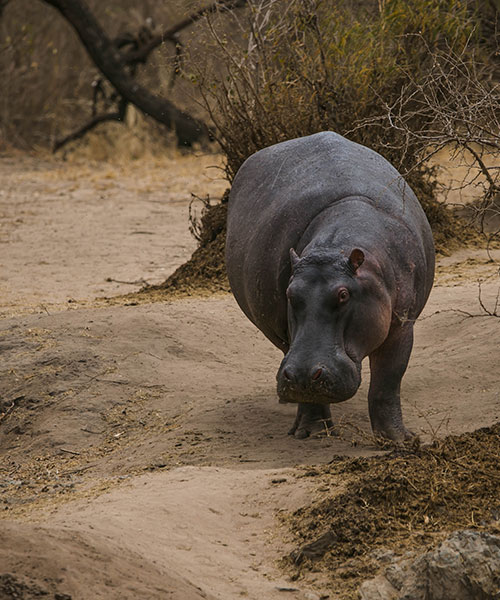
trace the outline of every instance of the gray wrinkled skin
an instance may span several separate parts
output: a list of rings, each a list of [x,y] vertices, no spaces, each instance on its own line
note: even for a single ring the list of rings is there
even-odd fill
[[[434,248],[430,227],[415,195],[395,169],[379,154],[331,132],[325,132],[271,146],[252,155],[237,172],[230,195],[226,252],[227,271],[233,293],[245,314],[285,355],[277,376],[279,401],[298,403],[297,417],[291,431],[297,437],[304,437],[330,421],[329,403],[343,402],[354,395],[361,381],[361,360],[370,356],[371,382],[369,393],[369,412],[374,433],[398,441],[410,438],[412,434],[403,426],[400,404],[400,383],[407,366],[413,343],[413,324],[424,306],[432,286],[434,271]]]

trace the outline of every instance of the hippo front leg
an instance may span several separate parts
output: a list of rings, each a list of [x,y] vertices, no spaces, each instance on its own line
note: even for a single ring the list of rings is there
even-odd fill
[[[302,403],[298,403],[297,414],[293,426],[289,431],[289,435],[294,435],[295,438],[302,439],[306,438],[314,434],[326,433],[333,426],[331,418],[330,405],[328,404]]]
[[[400,391],[401,381],[407,367],[413,344],[413,323],[407,323],[391,332],[385,342],[374,352],[370,356],[371,379],[368,397],[369,411],[373,434],[398,442],[409,440],[416,436],[403,425],[400,398]]]

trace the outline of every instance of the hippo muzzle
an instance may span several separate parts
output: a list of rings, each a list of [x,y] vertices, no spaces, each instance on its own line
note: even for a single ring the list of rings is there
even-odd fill
[[[327,360],[312,360],[308,358],[301,359],[293,347],[285,357],[282,362],[277,375],[277,390],[280,403],[338,403],[343,402],[354,396],[361,382],[361,367],[360,363],[352,359],[344,352],[338,352],[334,357]]]

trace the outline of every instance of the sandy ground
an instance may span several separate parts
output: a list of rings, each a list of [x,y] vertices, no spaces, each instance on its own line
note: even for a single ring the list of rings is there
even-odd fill
[[[191,255],[197,244],[188,231],[188,210],[192,195],[219,199],[228,184],[222,179],[221,160],[218,155],[201,155],[197,158],[181,157],[161,162],[137,161],[123,164],[63,162],[56,163],[25,157],[3,158],[0,162],[0,314],[4,315],[52,304],[131,292],[139,288],[146,282],[152,284],[161,282]]]
[[[281,356],[243,316],[230,295],[136,305],[128,300],[109,307],[95,298],[135,291],[143,280],[160,282],[190,255],[195,245],[188,231],[189,193],[219,197],[226,185],[208,165],[221,164],[216,156],[202,156],[124,165],[65,163],[22,157],[0,159],[0,456],[0,598],[79,598],[272,599],[276,598],[313,599],[338,597],[312,576],[292,582],[277,562],[290,548],[290,538],[279,516],[308,503],[315,491],[307,466],[326,463],[336,455],[366,456],[379,452],[371,438],[366,403],[369,371],[356,398],[334,408],[338,435],[300,441],[286,435],[296,409],[277,404],[274,376]],[[498,290],[499,251],[494,251],[495,264],[480,250],[463,250],[440,260],[434,292],[416,329],[416,343],[402,393],[406,423],[425,440],[484,427],[500,419],[500,319],[486,316],[479,303],[477,279],[482,279],[481,296],[485,307],[493,308]]]

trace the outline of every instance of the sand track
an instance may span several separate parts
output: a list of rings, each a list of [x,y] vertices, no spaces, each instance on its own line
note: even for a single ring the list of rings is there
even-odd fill
[[[0,326],[0,506],[4,520],[0,526],[0,574],[11,573],[13,580],[0,579],[0,595],[11,584],[24,599],[35,597],[39,588],[56,598],[159,598],[316,598],[333,590],[320,589],[311,594],[315,579],[290,583],[275,562],[287,551],[286,532],[275,517],[308,502],[313,489],[301,466],[328,462],[337,453],[363,457],[379,451],[371,439],[366,404],[368,373],[356,398],[333,409],[339,436],[301,441],[285,435],[296,409],[277,404],[274,376],[281,356],[245,318],[230,296],[182,299],[163,303],[105,306],[96,296],[130,291],[139,287],[104,281],[108,277],[128,282],[147,277],[156,282],[186,259],[194,245],[187,230],[187,201],[179,190],[200,191],[208,185],[215,196],[225,185],[208,181],[193,158],[145,168],[144,180],[117,166],[65,165],[22,158],[1,161],[2,319]],[[440,262],[437,282],[416,333],[415,349],[403,386],[403,407],[407,424],[425,440],[486,426],[500,419],[500,319],[481,315],[476,278],[483,277],[483,302],[492,307],[499,286],[495,267],[483,251],[462,251]],[[152,216],[152,204],[161,212]],[[116,206],[123,206],[118,220]]]

